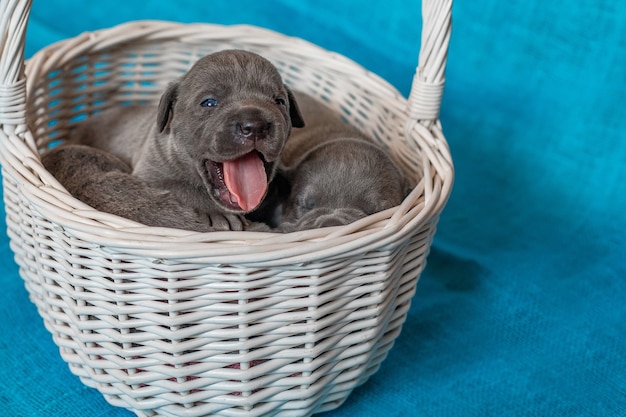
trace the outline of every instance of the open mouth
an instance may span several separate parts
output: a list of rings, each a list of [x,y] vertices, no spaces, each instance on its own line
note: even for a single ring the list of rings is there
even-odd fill
[[[210,181],[214,186],[213,190],[214,196],[224,207],[234,210],[248,212],[258,207],[262,201],[268,189],[268,177],[264,160],[261,154],[255,150],[242,156],[229,161],[219,162],[206,160],[204,164]]]

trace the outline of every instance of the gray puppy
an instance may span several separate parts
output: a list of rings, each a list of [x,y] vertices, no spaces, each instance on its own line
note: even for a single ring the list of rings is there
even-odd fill
[[[210,231],[215,227],[210,221],[216,217],[209,218],[202,213],[191,210],[177,199],[167,190],[150,186],[144,181],[131,174],[131,167],[112,153],[84,145],[70,145],[57,147],[44,155],[43,160],[46,167],[68,190],[76,198],[100,211],[111,213],[149,225],[162,225],[166,219],[168,227],[200,231]],[[219,217],[217,221],[227,221]],[[167,213],[167,219],[163,218]]]
[[[361,132],[342,121],[338,114],[320,101],[304,93],[293,92],[307,124],[303,129],[294,129],[282,155],[280,172],[290,185],[290,191],[277,193],[280,197],[274,199],[275,210],[270,214],[268,223],[279,231],[286,232],[330,226],[345,225],[365,216],[399,205],[408,192],[408,186],[400,170],[386,152]]]
[[[162,96],[158,107],[144,106],[118,107],[93,116],[78,124],[66,144],[48,151],[42,158],[43,165],[73,194],[97,209],[129,218],[150,226],[174,227],[200,231],[223,230],[241,230],[245,224],[243,214],[251,211],[260,205],[275,174],[278,160],[292,127],[302,127],[304,123],[295,100],[276,69],[269,61],[254,53],[237,50],[216,52],[201,59],[186,74],[170,85]],[[89,166],[76,167],[83,162]]]

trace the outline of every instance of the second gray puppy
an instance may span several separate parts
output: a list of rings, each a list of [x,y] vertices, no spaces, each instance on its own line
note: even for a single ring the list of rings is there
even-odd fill
[[[262,201],[275,174],[278,159],[293,126],[300,127],[304,124],[296,103],[277,70],[269,61],[256,54],[239,50],[229,50],[215,53],[202,58],[181,78],[168,86],[157,108],[149,106],[118,107],[93,116],[78,124],[67,144],[52,149],[42,157],[43,164],[75,197],[80,196],[97,209],[126,217],[151,226],[174,227],[201,231],[224,230],[241,230],[245,223],[242,215],[256,208]],[[93,167],[76,165],[91,161]],[[112,171],[104,180],[103,175]]]
[[[289,195],[279,207],[276,221],[278,230],[284,232],[347,224],[365,216],[399,205],[409,190],[402,173],[386,152],[371,141],[367,136],[342,121],[338,114],[320,101],[304,93],[293,92],[307,124],[303,129],[294,129],[282,155],[280,171],[292,186]]]

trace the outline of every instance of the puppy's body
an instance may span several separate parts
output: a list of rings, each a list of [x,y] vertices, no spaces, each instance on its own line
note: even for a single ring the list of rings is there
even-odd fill
[[[243,214],[259,206],[275,173],[277,162],[292,126],[302,126],[303,122],[296,104],[276,69],[270,62],[255,54],[242,51],[222,51],[202,58],[183,77],[171,84],[163,95],[158,107],[124,107],[107,110],[80,123],[62,148],[83,145],[90,147],[73,151],[87,159],[104,156],[100,151],[108,152],[130,167],[130,173],[116,168],[115,180],[101,183],[100,194],[114,196],[123,183],[136,185],[113,201],[94,208],[128,217],[151,226],[176,227],[200,231],[242,229]],[[43,155],[43,164],[58,178],[65,178],[64,186],[74,195],[85,192],[75,189],[80,180],[74,180],[63,170],[71,170],[74,162],[69,158],[64,165],[57,160],[72,153],[52,149],[51,156]],[[180,225],[181,212],[186,212],[185,218],[204,219],[184,227]],[[127,209],[129,205],[138,205],[152,211],[150,215]],[[93,168],[93,173],[83,169],[82,174],[88,176],[102,175],[103,170]],[[161,201],[164,191],[169,204],[149,205],[150,200]],[[89,156],[89,148],[99,150]],[[106,199],[92,197],[92,202]],[[134,179],[126,180],[125,175],[132,175]]]
[[[241,220],[235,216],[214,214],[208,218],[203,212],[190,210],[188,205],[182,202],[170,191],[149,185],[132,174],[130,166],[112,153],[84,145],[68,145],[55,148],[44,155],[44,165],[66,188],[76,198],[101,211],[114,214],[152,226],[164,225],[163,215],[167,214],[167,227],[200,231],[211,231],[217,229],[242,229]]]
[[[359,131],[343,122],[335,112],[321,102],[303,93],[294,93],[300,109],[307,122],[306,127],[294,130],[281,157],[281,172],[291,184],[291,191],[283,203],[278,229],[283,232],[346,224],[368,215],[398,205],[406,195],[407,187],[401,172],[387,154]]]

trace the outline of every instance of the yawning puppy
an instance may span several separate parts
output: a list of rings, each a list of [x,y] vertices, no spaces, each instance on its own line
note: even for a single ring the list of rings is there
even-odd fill
[[[283,202],[278,201],[276,209],[267,222],[283,232],[347,224],[365,216],[399,205],[409,190],[400,170],[387,154],[359,131],[343,122],[339,115],[321,102],[303,93],[293,92],[307,124],[303,129],[294,129],[282,155],[280,173],[284,175],[291,188],[283,197]]]
[[[107,201],[106,208],[108,212],[122,215],[151,226],[180,227],[180,220],[174,218],[181,209],[208,221],[201,226],[191,224],[183,229],[206,230],[242,229],[242,214],[251,211],[260,205],[274,176],[278,159],[293,126],[301,128],[304,124],[296,103],[275,67],[267,60],[254,53],[230,49],[203,57],[181,78],[169,85],[157,107],[143,106],[120,107],[105,111],[78,124],[65,145],[51,150],[43,158],[44,165],[58,178],[65,178],[63,184],[73,195],[77,195],[76,184],[84,182],[84,178],[74,180],[72,175],[51,170],[72,170],[72,159],[59,163],[59,149],[78,144],[87,146],[74,151],[82,155],[93,148],[111,153],[130,167],[131,182],[142,181],[146,186],[139,184],[127,193],[118,193],[123,181],[106,182],[92,191],[102,194],[89,199],[97,210],[99,201]],[[167,191],[165,207],[147,204],[153,197],[152,190]],[[153,210],[149,217],[142,214],[141,210]],[[102,171],[94,168],[93,175],[102,175]],[[176,205],[176,210],[166,209]]]

